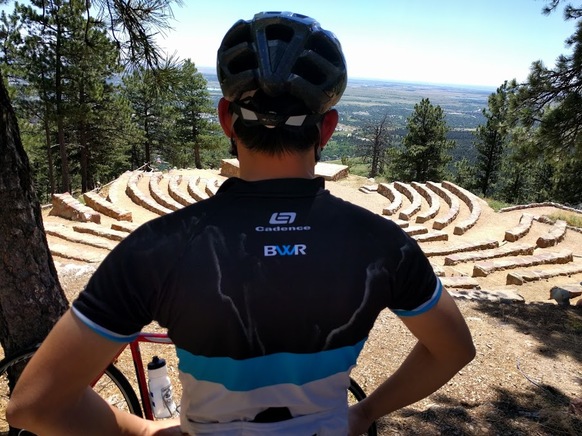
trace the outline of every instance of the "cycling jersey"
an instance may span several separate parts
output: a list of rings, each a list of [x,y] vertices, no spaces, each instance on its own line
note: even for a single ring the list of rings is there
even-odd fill
[[[143,327],[154,320],[164,327],[176,345],[183,388],[181,415],[184,431],[201,432],[206,424],[209,430],[218,423],[247,422],[255,429],[263,411],[282,408],[290,414],[275,425],[294,425],[295,417],[321,416],[321,422],[329,419],[329,434],[341,434],[346,422],[346,392],[351,371],[379,312],[388,307],[400,316],[412,316],[430,309],[440,298],[441,284],[418,245],[392,221],[331,195],[324,187],[323,179],[280,179],[252,182],[231,178],[225,181],[215,196],[144,224],[119,244],[101,264],[73,305],[74,312],[91,328],[112,340],[131,341]],[[327,434],[312,422],[301,434]]]

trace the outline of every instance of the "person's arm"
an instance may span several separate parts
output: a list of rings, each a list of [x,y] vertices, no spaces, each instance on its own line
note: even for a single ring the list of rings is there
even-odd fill
[[[420,315],[400,318],[415,337],[419,340],[397,371],[392,375],[365,399],[350,408],[350,436],[364,433],[373,421],[385,415],[422,399],[434,392],[446,383],[462,368],[474,358],[475,350],[469,330],[452,297],[444,289],[437,304],[430,310]]]
[[[111,406],[88,386],[103,370],[111,361],[120,349],[121,344],[106,339],[94,332],[82,322],[69,310],[55,326],[25,369],[14,390],[6,412],[7,418],[11,426],[25,429],[44,436],[56,435],[60,436],[71,435],[181,435],[176,420],[152,422],[124,412]]]

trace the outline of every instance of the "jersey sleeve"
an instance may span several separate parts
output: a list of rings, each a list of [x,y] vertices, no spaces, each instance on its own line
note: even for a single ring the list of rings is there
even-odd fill
[[[419,315],[431,309],[438,301],[442,293],[442,285],[426,256],[414,239],[403,233],[400,239],[398,260],[394,270],[393,286],[391,303],[389,307],[395,314],[402,317]]]
[[[164,281],[172,267],[175,257],[180,250],[181,243],[175,232],[165,232],[160,222],[153,222],[140,227],[118,244],[104,260],[90,279],[86,287],[72,304],[72,310],[80,320],[97,333],[113,341],[128,342],[134,339],[144,326],[152,322],[164,285]]]

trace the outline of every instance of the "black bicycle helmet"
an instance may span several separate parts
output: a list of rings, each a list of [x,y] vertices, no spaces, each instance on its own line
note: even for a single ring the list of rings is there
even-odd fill
[[[226,34],[217,52],[217,74],[224,97],[233,104],[235,112],[247,122],[262,124],[271,127],[284,123],[290,125],[301,125],[317,122],[325,112],[338,102],[347,84],[346,64],[339,42],[334,34],[321,28],[317,21],[304,15],[288,12],[261,12],[248,21],[238,20]]]

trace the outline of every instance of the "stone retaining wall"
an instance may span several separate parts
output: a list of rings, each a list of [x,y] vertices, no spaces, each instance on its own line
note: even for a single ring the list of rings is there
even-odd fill
[[[156,202],[164,207],[173,211],[179,210],[183,205],[174,200],[174,199],[162,191],[159,186],[160,182],[163,178],[163,174],[160,172],[150,173],[149,190],[150,194]]]
[[[412,182],[411,184],[419,193],[426,201],[430,208],[426,212],[419,214],[416,218],[416,223],[423,223],[435,217],[438,213],[440,209],[440,201],[438,196],[431,190],[425,187],[427,186],[417,182]]]
[[[390,200],[391,204],[385,207],[382,212],[383,215],[392,215],[396,213],[402,206],[403,200],[402,195],[394,188],[393,184],[381,183],[377,187],[377,192],[385,197]]]
[[[441,230],[447,226],[455,220],[460,212],[460,208],[459,199],[451,194],[451,192],[446,189],[440,184],[433,182],[427,182],[427,187],[432,190],[446,202],[449,206],[449,211],[444,217],[437,219],[433,222],[433,228],[437,230]]]
[[[531,228],[533,222],[534,216],[530,214],[524,213],[520,219],[519,224],[515,227],[506,231],[505,233],[504,240],[511,242],[514,242],[521,238],[527,234]]]
[[[82,194],[86,204],[86,205],[99,212],[105,215],[120,221],[132,221],[132,212],[124,210],[113,204],[97,193],[93,191]]]
[[[101,215],[93,209],[84,205],[74,198],[67,192],[60,194],[53,194],[52,199],[52,208],[48,215],[58,216],[72,221],[101,223]]]
[[[139,189],[137,185],[139,181],[143,175],[143,171],[135,171],[130,177],[127,184],[126,189],[126,193],[131,199],[135,203],[144,208],[159,215],[164,215],[172,212],[173,211],[157,203],[149,197],[148,197]]]
[[[470,192],[450,182],[444,181],[443,180],[442,185],[463,200],[467,205],[470,211],[470,216],[465,220],[455,226],[454,231],[454,235],[462,235],[476,224],[480,217],[481,213],[481,207],[479,202],[479,198]]]
[[[398,182],[394,182],[394,186],[396,190],[403,194],[411,203],[406,209],[402,210],[399,214],[399,219],[404,220],[408,220],[421,209],[422,205],[422,198],[420,194],[414,189],[409,185],[404,183]]]

